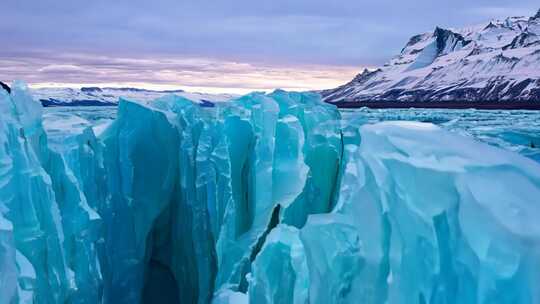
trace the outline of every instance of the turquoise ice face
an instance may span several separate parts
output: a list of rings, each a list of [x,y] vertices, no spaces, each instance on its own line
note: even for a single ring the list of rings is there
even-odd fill
[[[23,84],[14,84],[11,96],[0,90],[0,303],[462,303],[535,303],[540,301],[540,225],[537,220],[540,213],[540,165],[528,158],[448,132],[430,123],[400,122],[357,123],[343,120],[337,108],[321,102],[318,95],[279,91],[269,94],[255,93],[206,109],[183,97],[169,95],[150,102],[121,100],[116,118],[95,110],[97,125],[81,119],[58,120],[44,131],[40,106],[29,96]]]

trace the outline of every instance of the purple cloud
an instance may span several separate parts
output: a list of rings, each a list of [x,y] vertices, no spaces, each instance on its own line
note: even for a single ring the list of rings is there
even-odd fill
[[[518,0],[511,3],[505,0],[488,0],[440,2],[426,0],[397,2],[388,0],[368,1],[344,0],[333,1],[321,0],[230,1],[220,0],[177,1],[169,0],[150,1],[134,0],[104,1],[41,0],[35,1],[5,0],[0,11],[0,36],[3,42],[0,51],[0,76],[6,80],[21,78],[30,82],[95,83],[118,81],[135,81],[157,83],[231,86],[239,85],[243,88],[259,87],[265,78],[284,70],[277,85],[287,83],[289,87],[305,87],[305,84],[295,84],[298,74],[314,73],[313,78],[334,77],[325,82],[329,85],[350,77],[350,71],[381,64],[398,52],[411,35],[432,30],[437,25],[454,27],[482,22],[492,17],[504,17],[507,13],[530,11],[531,16],[538,8],[535,0]],[[202,80],[195,80],[191,77],[207,77]],[[276,83],[273,77],[269,83]]]

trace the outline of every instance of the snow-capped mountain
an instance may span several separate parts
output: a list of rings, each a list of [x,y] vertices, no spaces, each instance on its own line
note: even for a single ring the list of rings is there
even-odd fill
[[[173,94],[185,97],[203,104],[208,104],[230,100],[237,96],[232,94],[218,94],[192,93],[181,90],[174,90],[160,91],[132,88],[110,88],[88,87],[84,87],[80,89],[68,88],[43,88],[31,90],[32,95],[37,99],[45,106],[97,106],[116,105],[120,97],[132,100],[141,101],[149,101],[158,98],[167,94]]]
[[[534,17],[511,17],[504,20],[496,20],[477,26],[459,29],[445,29],[437,27],[433,32],[418,35],[411,38],[399,55],[383,66],[375,70],[365,70],[350,82],[338,88],[321,92],[325,100],[332,103],[401,102],[534,102],[540,103],[540,10]]]

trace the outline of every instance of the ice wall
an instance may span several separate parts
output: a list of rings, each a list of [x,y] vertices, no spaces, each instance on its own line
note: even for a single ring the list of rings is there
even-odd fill
[[[321,102],[317,95],[277,91],[271,94],[254,93],[213,108],[202,108],[188,99],[171,95],[149,102],[120,100],[117,120],[97,137],[91,128],[76,131],[51,146],[41,124],[41,110],[19,82],[10,95],[0,89],[0,298],[2,303],[540,303],[540,202],[540,165],[518,155],[453,135],[430,124],[395,122],[358,126],[343,124],[336,108]]]

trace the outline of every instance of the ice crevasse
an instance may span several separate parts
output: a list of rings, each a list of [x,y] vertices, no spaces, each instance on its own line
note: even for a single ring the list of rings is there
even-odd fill
[[[389,122],[358,126],[342,123],[339,111],[314,94],[279,91],[269,94],[255,93],[206,109],[187,99],[171,95],[149,102],[120,100],[117,119],[97,137],[91,127],[67,136],[53,146],[42,126],[41,106],[32,99],[23,83],[14,83],[11,95],[0,89],[0,303],[376,303],[540,303],[540,165],[524,157],[447,132],[429,123]]]

